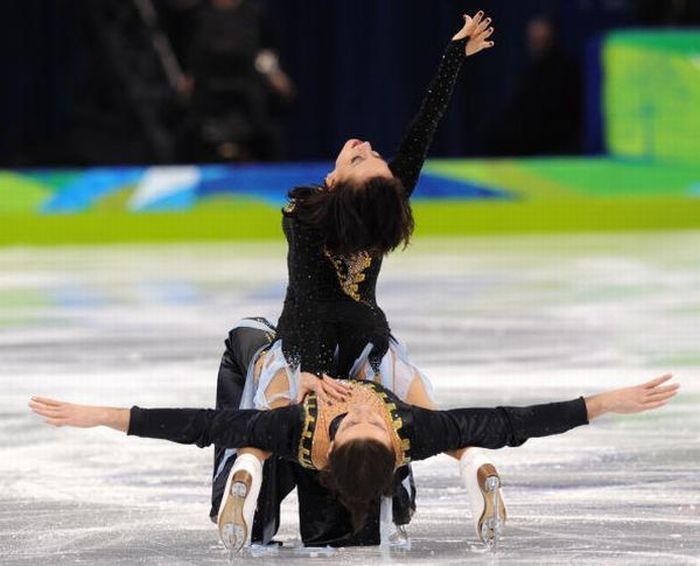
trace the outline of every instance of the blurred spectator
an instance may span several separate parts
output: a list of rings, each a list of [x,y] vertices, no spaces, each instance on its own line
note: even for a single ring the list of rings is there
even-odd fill
[[[186,76],[180,86],[181,95],[189,102],[182,139],[182,159],[198,161],[226,161],[279,160],[284,157],[283,133],[279,121],[280,109],[294,97],[294,86],[280,66],[276,48],[277,44],[273,26],[267,12],[261,4],[253,0],[211,0],[202,4],[195,13],[191,42],[183,51]]]
[[[539,17],[529,21],[527,28],[527,44],[529,63],[520,79],[514,95],[487,137],[488,153],[494,155],[543,155],[576,153],[580,151],[580,136],[582,115],[580,74],[577,64],[567,56],[560,44],[556,25],[547,18]]]

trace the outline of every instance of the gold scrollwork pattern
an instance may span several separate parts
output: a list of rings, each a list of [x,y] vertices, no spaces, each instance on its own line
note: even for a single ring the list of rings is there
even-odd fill
[[[356,301],[361,301],[361,296],[359,293],[359,284],[365,280],[365,270],[371,266],[372,262],[372,258],[369,253],[363,251],[349,257],[335,256],[326,249],[325,254],[334,266],[342,291]]]
[[[303,405],[304,409],[305,419],[299,444],[298,457],[298,461],[302,467],[314,469],[315,467],[312,461],[312,449],[315,426],[317,414],[317,401],[315,393],[306,396]]]
[[[388,396],[384,391],[377,387],[377,383],[366,381],[356,382],[362,387],[372,390],[376,396],[380,398],[390,418],[390,423],[394,432],[395,446],[397,441],[400,449],[397,453],[397,459],[396,466],[402,466],[411,462],[410,454],[411,445],[410,439],[404,436],[403,421],[399,414],[397,406]]]

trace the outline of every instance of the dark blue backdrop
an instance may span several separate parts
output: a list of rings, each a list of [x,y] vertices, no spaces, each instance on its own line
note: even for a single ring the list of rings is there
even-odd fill
[[[380,151],[390,153],[416,106],[447,41],[459,27],[462,13],[484,8],[495,18],[497,48],[467,62],[451,110],[433,146],[435,155],[472,155],[480,151],[479,137],[503,104],[525,64],[525,25],[530,18],[541,13],[553,13],[560,21],[567,49],[574,55],[582,55],[587,40],[603,29],[630,21],[631,1],[581,0],[479,0],[267,0],[281,22],[284,64],[297,84],[300,97],[289,115],[287,127],[291,159],[314,159],[330,157],[345,138],[355,136],[370,139]],[[60,142],[71,122],[76,94],[84,74],[86,53],[91,49],[81,31],[82,21],[81,0],[15,0],[0,7],[0,18],[3,85],[0,103],[0,160],[7,162],[11,155],[25,163],[36,162],[35,147]]]

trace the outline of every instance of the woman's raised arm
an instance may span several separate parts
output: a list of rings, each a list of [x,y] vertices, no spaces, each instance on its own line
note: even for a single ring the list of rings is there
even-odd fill
[[[494,42],[489,39],[493,32],[490,18],[484,18],[484,14],[481,10],[473,18],[464,14],[464,25],[449,44],[417,114],[409,126],[399,146],[395,157],[389,166],[395,176],[401,180],[409,195],[413,192],[440,120],[448,107],[461,66],[465,56],[470,56],[493,46]]]

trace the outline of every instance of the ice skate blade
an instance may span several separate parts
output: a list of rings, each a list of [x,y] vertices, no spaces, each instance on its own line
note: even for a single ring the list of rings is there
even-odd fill
[[[390,548],[401,549],[406,549],[410,550],[411,544],[409,536],[407,531],[404,525],[395,525],[395,532],[389,536],[388,545]]]
[[[481,539],[484,545],[491,551],[495,550],[502,534],[502,521],[498,518],[490,519],[481,524]]]
[[[490,550],[495,550],[501,538],[506,518],[505,511],[505,507],[501,499],[500,492],[501,483],[497,472],[494,466],[490,464],[484,464],[479,469],[477,473],[478,482],[484,501],[484,509],[478,523],[478,527],[477,531],[482,543]]]
[[[244,547],[248,538],[249,527],[246,523],[243,511],[246,497],[250,490],[252,479],[249,473],[244,470],[239,470],[233,474],[230,487],[225,494],[226,500],[219,517],[219,529],[220,537],[224,545],[229,551],[230,559]]]

